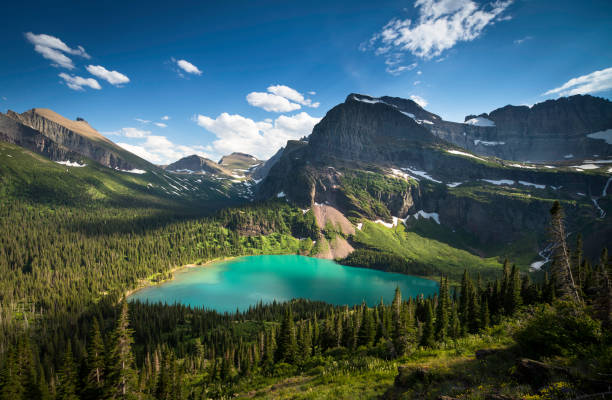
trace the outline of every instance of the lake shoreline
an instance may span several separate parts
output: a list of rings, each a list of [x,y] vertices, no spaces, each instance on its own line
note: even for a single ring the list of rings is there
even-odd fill
[[[411,297],[435,295],[439,289],[437,280],[417,276],[368,268],[342,265],[333,260],[320,259],[293,254],[289,255],[272,254],[241,257],[227,257],[214,259],[200,265],[191,264],[171,269],[172,274],[153,275],[142,281],[138,287],[127,293],[134,300],[168,303],[179,303],[197,307],[206,307],[222,312],[233,312],[237,309],[245,310],[259,302],[282,302],[297,298],[309,299],[339,305],[368,303],[377,304],[383,296],[386,302],[391,301],[393,292],[399,286],[406,297]],[[186,269],[200,266],[212,266],[212,269],[205,268],[193,273]],[[238,259],[230,268],[225,268],[225,260]],[[151,289],[140,293],[140,290],[147,287]],[[178,274],[182,269],[187,274]],[[219,267],[223,274],[217,274]],[[162,276],[167,279],[157,281]],[[173,284],[171,280],[176,280],[178,284]],[[165,284],[169,286],[160,289]]]
[[[227,261],[237,258],[241,256],[231,256],[229,257],[221,257],[210,260],[205,262],[201,264],[188,264],[174,267],[165,273],[169,273],[171,275],[170,277],[156,282],[151,281],[150,278],[142,279],[136,288],[129,289],[124,292],[124,298],[126,299],[139,291],[149,287],[160,285],[166,283],[175,279],[175,274],[181,270],[199,267],[204,267],[209,266],[214,263],[220,262]]]

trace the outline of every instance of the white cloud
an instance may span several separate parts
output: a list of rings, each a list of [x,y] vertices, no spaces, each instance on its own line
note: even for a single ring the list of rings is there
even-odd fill
[[[167,124],[159,122],[155,122],[154,125],[155,125],[162,128],[166,128],[167,126]]]
[[[415,80],[413,84],[416,85],[418,85],[422,82],[419,80]]]
[[[142,158],[151,162],[159,162],[160,158],[156,155],[149,152],[143,147],[141,146],[118,142],[117,145]]]
[[[97,77],[105,80],[114,86],[118,86],[130,82],[130,79],[125,75],[117,71],[108,71],[105,67],[101,66],[88,65],[86,68],[88,72]]]
[[[412,100],[416,103],[421,107],[423,108],[427,106],[428,104],[428,102],[423,98],[417,95],[411,95],[410,98]]]
[[[555,94],[559,96],[569,96],[573,95],[599,92],[612,89],[612,67],[601,70],[592,72],[592,73],[571,79],[559,87],[547,91],[544,95],[551,95]]]
[[[374,49],[376,54],[387,54],[392,50],[398,52],[408,51],[415,56],[427,60],[438,56],[458,43],[472,41],[481,35],[485,27],[500,19],[502,14],[514,0],[497,0],[482,7],[471,0],[416,0],[415,6],[419,11],[419,18],[414,24],[412,20],[395,18],[388,22],[379,33],[375,34],[363,48]]]
[[[214,119],[203,115],[197,115],[195,119],[198,125],[204,128],[217,136],[217,140],[213,141],[213,149],[220,154],[226,154],[236,151],[246,152],[262,159],[269,158],[290,139],[298,139],[311,133],[313,127],[319,122],[320,118],[313,117],[305,112],[301,112],[292,116],[280,116],[272,122],[267,120],[258,122],[240,115],[231,115],[227,113],[222,113]]]
[[[423,72],[419,70],[418,72],[417,70],[417,75],[421,75],[422,73]]]
[[[302,107],[298,104],[294,103],[281,96],[269,93],[261,92],[251,92],[245,97],[248,103],[253,106],[261,108],[269,112],[287,112],[296,110]]]
[[[46,34],[34,34],[28,31],[25,35],[27,40],[34,45],[34,50],[40,54],[45,58],[50,60],[54,63],[52,65],[69,69],[73,69],[74,65],[71,59],[63,53],[80,56],[89,59],[90,57],[82,46],[77,46],[77,48],[73,49],[68,46],[60,39]]]
[[[183,59],[181,59],[176,61],[177,64],[179,68],[180,68],[184,71],[191,74],[200,75],[202,74],[202,71],[197,67],[193,64]]]
[[[316,92],[314,91],[309,91],[308,94],[312,96],[316,95]]]
[[[514,40],[514,44],[520,45],[521,44],[527,41],[532,39],[532,37],[530,36],[525,36],[525,37],[518,39]]]
[[[208,158],[213,158],[218,155],[210,153],[214,150],[209,146],[193,146],[179,145],[174,143],[164,136],[147,136],[144,141],[136,145],[127,143],[116,143],[121,147],[153,163],[162,164],[168,164],[174,162],[183,157],[195,154]]]
[[[289,100],[308,107],[317,108],[319,105],[319,102],[313,103],[311,99],[306,99],[301,93],[294,89],[285,85],[272,85],[267,88],[268,92],[276,95],[281,96]],[[313,95],[316,92],[309,92]]]
[[[170,117],[166,115],[166,116],[161,117],[161,121],[162,120],[166,121],[170,119]]]
[[[143,138],[149,136],[151,133],[151,131],[138,129],[138,128],[129,127],[125,127],[120,130],[120,134],[126,137],[131,138]]]
[[[91,78],[84,78],[79,76],[69,75],[65,73],[60,73],[58,76],[62,78],[70,89],[77,90],[84,90],[84,85],[93,89],[99,90],[102,88],[99,84],[95,79]]]
[[[139,118],[135,118],[135,120],[141,123],[146,124],[150,123],[152,121],[148,120],[147,120]]]
[[[247,95],[246,99],[249,104],[263,109],[270,112],[288,112],[300,109],[302,105],[313,108],[319,107],[320,103],[318,102],[314,102],[310,99],[306,99],[303,94],[292,88],[285,85],[272,85],[267,88],[268,93],[262,92],[252,92]],[[317,94],[312,91],[308,93],[312,95]]]

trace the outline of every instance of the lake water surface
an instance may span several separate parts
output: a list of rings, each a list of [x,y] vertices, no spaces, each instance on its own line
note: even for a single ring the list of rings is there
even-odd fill
[[[333,261],[293,255],[267,255],[243,257],[199,267],[187,268],[175,273],[175,279],[162,284],[145,288],[131,295],[129,299],[153,302],[178,303],[212,309],[222,312],[239,310],[244,310],[258,302],[286,301],[295,298],[304,298],[323,301],[333,304],[344,305],[360,304],[364,299],[370,306],[380,302],[381,296],[387,304],[392,300],[396,286],[399,286],[404,298],[421,294],[432,295],[438,291],[438,283],[431,280],[400,274],[383,272],[370,269],[341,266]]]

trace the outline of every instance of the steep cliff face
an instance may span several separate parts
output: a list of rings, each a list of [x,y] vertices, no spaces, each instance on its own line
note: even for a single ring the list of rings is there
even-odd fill
[[[137,168],[149,168],[153,167],[150,163],[121,148],[99,133],[83,120],[75,121],[69,120],[50,110],[36,108],[20,114],[10,111],[3,117],[9,118],[38,132],[52,142],[74,153],[94,160],[107,167],[125,170],[131,170]],[[10,134],[8,124],[4,135],[15,137],[19,135],[22,130],[13,130]],[[50,155],[50,158],[57,160],[62,159],[62,154]]]
[[[466,123],[462,124],[444,121],[436,121],[430,127],[433,133],[445,140],[479,154],[494,156],[510,160],[550,161],[574,158],[578,159],[603,158],[612,156],[612,145],[604,140],[590,137],[587,135],[612,129],[612,101],[587,95],[577,95],[571,97],[545,101],[531,107],[509,105],[478,116],[470,115],[465,118]],[[492,123],[472,125],[466,122],[476,122],[476,118]]]
[[[262,199],[283,197],[304,208],[317,204],[331,205],[349,218],[392,221],[392,217],[404,219],[421,211],[436,213],[442,226],[449,231],[459,230],[472,234],[484,245],[511,243],[528,235],[544,236],[550,205],[556,198],[564,201],[571,227],[578,231],[585,228],[587,221],[594,221],[603,226],[612,225],[612,218],[607,216],[606,193],[602,193],[608,181],[607,164],[599,164],[588,172],[564,164],[543,165],[523,164],[475,155],[442,140],[435,130],[444,127],[462,132],[456,136],[464,141],[466,131],[473,135],[484,135],[496,121],[494,116],[483,115],[465,125],[446,122],[409,101],[385,97],[379,99],[352,94],[341,104],[332,109],[313,130],[308,142],[293,141],[289,143],[262,183],[258,185],[257,196]]]
[[[74,160],[80,156],[67,148],[58,144],[52,140],[26,125],[22,124],[15,120],[4,115],[0,114],[0,140],[20,146],[45,156],[53,160]]]
[[[205,174],[209,174],[230,175],[231,173],[212,160],[196,155],[192,155],[183,158],[165,167],[166,170],[176,172],[181,172]]]

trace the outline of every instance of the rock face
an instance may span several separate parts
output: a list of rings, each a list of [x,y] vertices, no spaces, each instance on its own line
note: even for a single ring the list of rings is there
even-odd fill
[[[271,167],[266,177],[257,187],[257,198],[262,199],[276,198],[281,194],[301,208],[310,208],[316,203],[329,205],[348,217],[391,220],[391,216],[401,218],[423,211],[438,214],[442,225],[450,230],[461,230],[474,236],[484,245],[502,242],[507,243],[524,238],[526,233],[544,236],[551,202],[556,199],[570,200],[564,204],[570,222],[582,218],[597,218],[598,212],[592,199],[597,200],[608,180],[603,164],[589,174],[571,168],[535,166],[477,156],[442,139],[435,129],[452,125],[408,100],[387,97],[375,98],[351,93],[345,102],[331,109],[315,128],[307,141],[289,141],[279,158]],[[481,124],[498,123],[495,114],[482,116],[468,124],[456,124],[462,131],[478,132],[492,129]],[[612,218],[606,217],[601,223],[600,232],[608,232]]]
[[[67,148],[58,144],[41,133],[0,113],[0,140],[10,143],[18,145],[27,149],[43,155],[53,160],[75,160],[80,156]]]
[[[589,159],[597,156],[602,158],[612,156],[612,144],[602,139],[591,138],[587,135],[612,129],[612,102],[605,99],[586,95],[577,95],[571,97],[549,100],[530,107],[509,105],[478,116],[492,122],[495,126],[477,126],[437,120],[430,128],[438,137],[465,148],[477,154],[495,156],[508,160],[529,161],[550,161],[570,159]],[[477,117],[471,114],[465,118],[466,122]]]
[[[269,159],[264,162],[255,168],[253,170],[252,178],[257,180],[261,180],[265,178],[274,164],[279,161],[284,151],[284,147],[282,147]]]
[[[3,121],[0,133],[4,138],[12,138],[13,143],[20,143],[37,142],[36,146],[29,145],[29,149],[36,151],[49,157],[53,160],[65,160],[69,153],[89,158],[107,167],[125,170],[131,170],[136,168],[153,167],[150,163],[123,149],[99,133],[83,120],[73,121],[65,118],[49,109],[36,108],[20,114],[9,110],[6,115],[0,115]],[[11,119],[14,123],[6,121]]]
[[[205,174],[211,174],[230,175],[230,172],[226,170],[218,164],[211,160],[197,155],[192,155],[183,158],[165,167],[164,169],[174,172],[181,172]]]

